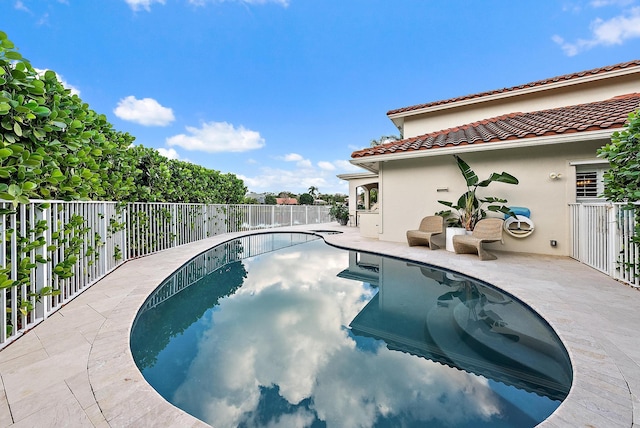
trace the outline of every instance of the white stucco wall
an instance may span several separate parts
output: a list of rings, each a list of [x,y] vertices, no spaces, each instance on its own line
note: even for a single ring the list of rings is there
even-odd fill
[[[527,207],[531,210],[531,218],[535,224],[535,231],[530,237],[517,239],[504,233],[504,246],[499,243],[491,244],[486,248],[509,251],[559,255],[570,255],[568,203],[575,201],[575,168],[569,164],[575,161],[596,160],[596,150],[607,141],[585,142],[459,154],[478,175],[481,181],[488,178],[492,172],[508,172],[520,180],[519,186],[493,182],[488,187],[479,189],[479,195],[499,197],[509,200],[507,205]],[[447,208],[436,201],[443,200],[455,202],[466,189],[464,180],[452,155],[444,155],[394,161],[380,162],[381,219],[381,233],[378,239],[399,242],[406,241],[406,230],[415,229],[422,218]],[[548,175],[553,172],[563,174],[560,180],[552,180]],[[558,245],[551,248],[549,240],[556,240]],[[448,191],[437,191],[438,188],[448,188]]]

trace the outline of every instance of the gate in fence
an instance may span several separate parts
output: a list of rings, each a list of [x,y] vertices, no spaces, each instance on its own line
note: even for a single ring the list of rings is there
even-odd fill
[[[633,242],[634,232],[636,222],[635,218],[636,208],[629,208],[623,204],[601,203],[578,203],[570,204],[571,220],[571,229],[572,257],[619,280],[636,287],[640,287],[640,275],[637,264],[638,256],[640,255],[638,245]]]

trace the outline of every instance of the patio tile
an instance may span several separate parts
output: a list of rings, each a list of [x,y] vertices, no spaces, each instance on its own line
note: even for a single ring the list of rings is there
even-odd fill
[[[110,427],[110,426],[104,417],[97,403],[95,403],[88,407],[89,408],[84,409],[87,416],[95,428],[106,428]]]
[[[83,349],[85,349],[87,353],[90,348],[91,344],[84,335],[77,331],[73,330],[72,331],[56,330],[55,333],[42,334],[38,331],[33,332],[38,335],[45,350],[51,357],[61,353],[65,353],[72,349],[78,349],[78,353]]]
[[[72,349],[67,352],[58,354],[47,359],[36,362],[13,370],[2,374],[5,388],[10,406],[28,396],[58,383],[63,383],[64,379],[86,370],[86,359],[89,351],[90,345],[86,344],[84,349]]]
[[[4,388],[0,393],[0,426],[135,426],[208,426],[163,400],[145,381],[133,362],[129,347],[129,331],[138,309],[147,296],[163,279],[193,256],[217,243],[231,239],[231,234],[212,238],[128,262],[97,283],[13,344],[0,351],[0,373]],[[357,228],[323,227],[344,230],[343,235],[328,235],[327,240],[346,247],[394,255],[410,260],[435,264],[493,283],[523,300],[546,319],[565,343],[574,365],[574,384],[568,398],[541,427],[593,426],[598,427],[637,426],[640,420],[640,350],[635,329],[640,321],[636,308],[640,305],[640,292],[623,285],[569,258],[505,253],[498,252],[498,261],[480,262],[473,256],[455,255],[444,250],[428,251],[401,243],[384,242],[360,237]],[[22,420],[12,425],[9,415],[15,410]]]
[[[93,428],[94,426],[86,414],[76,402],[64,402],[57,398],[52,404],[44,406],[40,410],[17,422],[10,427],[15,428],[52,427],[74,427],[83,428],[81,427]]]
[[[6,360],[0,359],[0,376],[4,373],[11,372],[29,365],[37,363],[48,359],[50,356],[41,346],[39,349],[36,349],[26,354],[13,358]],[[3,355],[0,353],[0,357]]]
[[[66,384],[82,408],[86,410],[88,408],[96,404],[95,400],[87,372],[81,372],[74,376],[65,379]]]
[[[5,348],[0,351],[0,364],[23,356],[33,352],[43,350],[42,345],[37,335],[29,334],[25,334],[17,340],[10,344]]]
[[[43,406],[46,407],[61,405],[74,406],[74,402],[81,411],[81,409],[71,391],[64,382],[47,385],[47,387],[34,391],[30,394],[25,396],[20,400],[11,402],[11,409],[13,417],[16,422],[22,421],[32,415],[41,411]]]
[[[9,406],[4,388],[0,389],[0,428],[7,427],[13,423],[12,415],[11,414],[11,410]],[[2,385],[2,380],[0,377],[0,388]]]
[[[140,419],[141,415],[146,415],[160,404],[164,405],[168,404],[143,380],[126,380],[121,380],[115,381],[106,387],[95,391],[95,396],[105,417],[111,426],[130,426],[133,421]]]

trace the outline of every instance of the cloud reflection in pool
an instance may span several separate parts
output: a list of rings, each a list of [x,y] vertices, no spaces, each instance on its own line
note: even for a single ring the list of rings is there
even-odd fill
[[[357,427],[390,426],[447,426],[534,426],[557,407],[557,401],[404,352],[393,351],[373,334],[357,335],[348,327],[368,306],[374,317],[384,308],[407,315],[402,321],[408,330],[423,331],[429,309],[445,290],[415,268],[396,282],[380,274],[381,268],[391,272],[407,264],[402,261],[335,249],[318,240],[239,260],[224,265],[225,275],[216,270],[152,309],[141,311],[132,332],[132,352],[145,377],[170,402],[216,427],[255,426],[307,427],[312,426]],[[158,331],[159,319],[171,326]],[[382,291],[376,278],[385,278]],[[233,277],[231,285],[221,278]],[[209,307],[201,308],[205,299]],[[193,309],[200,314],[194,319]]]

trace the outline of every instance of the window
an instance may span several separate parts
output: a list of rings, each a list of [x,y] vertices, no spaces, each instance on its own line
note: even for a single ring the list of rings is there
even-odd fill
[[[578,165],[576,171],[576,200],[579,202],[600,202],[603,200],[601,196],[604,190],[603,179],[603,174],[608,168],[604,166],[592,165]]]
[[[576,177],[576,198],[598,198],[598,175],[597,171],[590,171],[588,172],[577,172]]]

